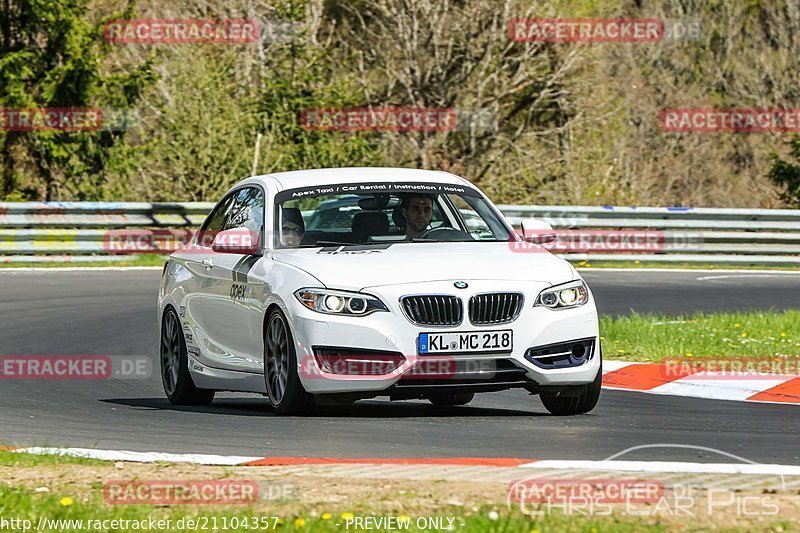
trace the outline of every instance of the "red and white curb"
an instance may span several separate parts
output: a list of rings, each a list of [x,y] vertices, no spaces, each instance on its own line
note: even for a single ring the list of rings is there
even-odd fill
[[[706,371],[694,376],[691,370],[683,370],[679,373],[668,370],[664,363],[640,363],[610,360],[603,360],[603,387],[609,389],[635,391],[656,394],[699,398],[782,404],[800,404],[800,375],[760,375],[749,378],[745,376],[732,376],[728,373]]]
[[[773,464],[743,463],[701,463],[670,461],[637,461],[603,460],[543,460],[521,465],[522,468],[537,469],[561,469],[589,471],[650,473],[692,473],[766,475],[800,476],[800,466]]]
[[[800,465],[745,463],[703,463],[668,461],[630,461],[609,459],[599,460],[538,460],[519,458],[486,458],[470,457],[434,458],[430,457],[402,458],[270,457],[234,456],[105,450],[81,448],[29,447],[25,448],[4,448],[10,451],[40,455],[59,455],[102,460],[147,463],[163,462],[221,466],[261,466],[286,467],[288,474],[352,477],[373,477],[465,480],[474,479],[491,482],[505,482],[518,479],[522,472],[550,471],[573,472],[611,472],[677,474],[768,475],[800,477]],[[791,484],[800,486],[800,480]]]

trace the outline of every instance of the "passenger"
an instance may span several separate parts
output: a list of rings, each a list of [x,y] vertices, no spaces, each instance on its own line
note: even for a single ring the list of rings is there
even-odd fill
[[[298,247],[301,243],[304,236],[305,227],[301,212],[296,208],[282,208],[281,240],[282,245],[286,247]]]

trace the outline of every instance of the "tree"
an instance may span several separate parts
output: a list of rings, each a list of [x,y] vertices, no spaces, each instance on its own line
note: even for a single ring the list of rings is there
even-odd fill
[[[19,109],[48,108],[94,108],[108,110],[128,110],[153,77],[149,62],[131,66],[127,65],[118,71],[107,70],[103,60],[110,53],[110,45],[104,40],[102,22],[91,23],[88,13],[88,0],[2,0],[3,8],[0,14],[0,107]],[[47,201],[61,198],[78,199],[94,199],[102,187],[111,148],[124,137],[125,132],[106,127],[91,131],[0,131],[0,155],[2,159],[2,182],[0,192],[4,198],[23,199],[27,197],[42,197]],[[37,176],[20,192],[20,178],[26,171]],[[112,18],[131,14],[123,13]]]
[[[549,43],[516,42],[509,38],[508,26],[511,19],[554,15],[554,2],[547,2],[534,8],[508,0],[497,2],[482,0],[448,1],[418,0],[366,0],[344,9],[345,22],[351,33],[343,42],[353,41],[352,64],[361,69],[361,79],[371,80],[369,105],[454,109],[458,117],[466,119],[451,130],[406,132],[391,136],[390,149],[420,167],[451,169],[489,187],[499,166],[509,159],[515,159],[516,167],[503,169],[514,173],[522,171],[530,165],[531,153],[519,150],[521,145],[548,138],[554,143],[559,132],[563,131],[576,113],[570,108],[565,83],[582,56],[582,48],[561,49]]]
[[[800,136],[794,135],[788,143],[790,150],[790,156],[793,162],[783,160],[777,154],[773,154],[773,160],[772,165],[767,175],[770,180],[783,189],[780,197],[789,205],[795,207],[800,207]]]
[[[185,4],[159,6],[158,16],[165,18],[256,18],[264,30],[258,42],[231,46],[203,45],[182,45],[158,48],[159,79],[144,92],[140,109],[140,125],[119,149],[120,177],[113,181],[120,184],[119,196],[151,200],[214,200],[233,184],[251,174],[257,136],[262,135],[256,174],[321,167],[362,166],[380,162],[380,147],[373,134],[313,131],[302,126],[300,117],[304,109],[362,104],[364,98],[359,86],[329,51],[315,40],[314,29],[305,20],[305,2],[294,0],[276,3],[228,2],[224,11],[206,12],[204,6]],[[126,47],[126,51],[135,57],[142,47]]]

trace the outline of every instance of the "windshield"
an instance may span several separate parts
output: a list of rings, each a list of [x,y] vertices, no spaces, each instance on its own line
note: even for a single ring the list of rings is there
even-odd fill
[[[506,241],[514,239],[507,227],[485,199],[475,189],[460,185],[429,183],[357,183],[293,189],[280,192],[276,196],[275,224],[278,247],[314,247],[334,245],[386,245],[401,243],[491,241]]]

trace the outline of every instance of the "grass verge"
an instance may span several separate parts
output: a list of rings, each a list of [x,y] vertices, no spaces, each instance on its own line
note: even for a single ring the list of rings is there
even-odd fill
[[[800,357],[800,311],[789,310],[781,312],[747,312],[680,315],[679,316],[644,314],[633,314],[620,317],[600,317],[600,327],[604,358],[649,362],[658,362],[668,358],[777,358]]]
[[[16,524],[0,523],[0,530],[75,531],[272,531],[332,532],[337,531],[434,531],[520,533],[560,531],[606,532],[699,530],[796,532],[800,495],[765,493],[756,488],[741,494],[754,501],[768,495],[778,511],[766,513],[766,508],[751,506],[749,514],[729,511],[710,514],[704,512],[706,503],[701,495],[677,515],[673,509],[683,495],[665,488],[663,504],[637,507],[635,514],[622,503],[609,508],[578,506],[570,514],[557,504],[547,512],[543,507],[525,507],[542,515],[526,515],[518,504],[507,507],[508,481],[484,479],[474,471],[470,479],[444,476],[433,479],[402,479],[375,472],[372,476],[352,478],[322,467],[301,472],[281,467],[220,467],[186,464],[150,464],[106,462],[97,465],[40,463],[41,457],[31,457],[32,463],[17,462],[14,467],[0,468],[0,521],[16,519]],[[198,481],[218,482],[223,480],[254,483],[259,486],[258,499],[247,504],[176,505],[168,503],[119,504],[115,497],[147,498],[151,494],[158,498],[179,492],[164,492],[163,487],[178,487]],[[163,488],[157,493],[119,493],[106,487],[108,482],[117,487],[121,484],[157,482]],[[389,529],[385,520],[390,517],[408,525]],[[216,497],[213,492],[205,497],[207,502]],[[646,479],[653,479],[656,474],[647,474]]]
[[[94,459],[55,454],[43,454],[17,453],[6,449],[0,448],[0,467],[33,467],[53,465],[87,465],[92,466],[107,465],[109,462]]]
[[[377,514],[368,509],[334,510],[320,512],[313,510],[286,513],[277,504],[250,506],[197,506],[110,505],[105,503],[102,496],[102,484],[89,494],[74,494],[67,490],[57,493],[41,492],[0,483],[0,515],[6,520],[17,519],[16,527],[5,529],[49,531],[172,531],[195,530],[242,531],[258,530],[324,532],[371,529],[377,531],[397,530],[378,526],[358,527],[356,520],[369,518],[377,520],[391,516],[408,526],[399,528],[405,531],[430,531],[445,530],[469,533],[501,532],[520,533],[557,531],[614,532],[665,531],[666,527],[660,521],[617,516],[603,517],[569,516],[554,514],[535,518],[511,511],[500,512],[484,508],[473,514],[465,514],[461,511],[446,507],[432,514],[420,515],[402,512],[393,515]]]

